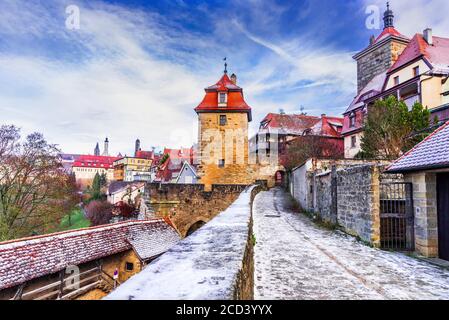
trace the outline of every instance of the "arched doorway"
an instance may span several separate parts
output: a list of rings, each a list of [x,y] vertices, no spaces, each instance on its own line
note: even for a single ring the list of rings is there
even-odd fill
[[[186,234],[186,238],[187,237],[192,234],[206,224],[206,222],[200,220],[191,225]]]
[[[285,180],[285,172],[283,171],[277,171],[275,175],[275,185],[278,186],[284,186]]]

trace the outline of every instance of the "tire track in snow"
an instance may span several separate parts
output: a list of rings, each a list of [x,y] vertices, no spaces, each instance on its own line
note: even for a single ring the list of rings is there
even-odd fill
[[[278,190],[275,190],[273,199],[273,206],[276,211],[281,218],[292,228],[301,235],[302,238],[313,246],[332,261],[339,266],[344,270],[350,275],[358,280],[362,284],[367,288],[375,291],[385,299],[390,299],[395,297],[389,297],[387,293],[383,288],[376,284],[370,281],[351,269],[343,263],[334,255],[316,243],[307,236],[303,231],[299,230],[287,219],[282,215],[282,211],[279,209],[277,201]]]

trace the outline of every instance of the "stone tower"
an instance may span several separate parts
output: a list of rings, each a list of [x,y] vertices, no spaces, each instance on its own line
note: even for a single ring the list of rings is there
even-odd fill
[[[106,138],[104,142],[104,150],[102,156],[109,156],[109,152],[108,149],[109,145],[109,141],[107,137]]]
[[[409,42],[410,39],[398,32],[394,26],[394,16],[393,12],[390,8],[389,3],[387,3],[387,9],[384,14],[384,28],[381,34],[376,38],[372,37],[369,46],[357,54],[353,57],[357,62],[357,73],[358,93],[376,76],[386,71],[394,64]]]
[[[251,109],[244,100],[243,89],[236,84],[237,79],[235,75],[230,80],[225,66],[224,74],[217,83],[205,89],[206,94],[203,100],[195,109],[198,116],[198,168],[197,172],[200,178],[199,183],[206,185],[206,190],[213,184],[249,184],[253,182],[249,173],[248,154],[248,124],[251,120]]]

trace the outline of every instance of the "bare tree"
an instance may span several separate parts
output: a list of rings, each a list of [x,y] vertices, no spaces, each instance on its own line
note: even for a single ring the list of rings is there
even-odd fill
[[[0,240],[6,240],[29,235],[44,233],[58,225],[61,218],[66,213],[64,209],[75,204],[73,197],[67,197],[67,186],[70,177],[63,171],[58,156],[59,151],[56,146],[48,143],[40,133],[35,133],[28,135],[22,144],[20,140],[20,130],[14,126],[0,126]]]
[[[308,159],[314,157],[336,159],[340,159],[344,157],[344,148],[342,140],[323,136],[311,135],[306,135],[298,137],[287,143],[286,150],[280,157],[281,164],[288,170],[290,170],[304,163]]]
[[[96,226],[110,223],[112,216],[113,205],[106,201],[94,200],[89,203],[86,208],[87,217],[91,222],[92,226]]]

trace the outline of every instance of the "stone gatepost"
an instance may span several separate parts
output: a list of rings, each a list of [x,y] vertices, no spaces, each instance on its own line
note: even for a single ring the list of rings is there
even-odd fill
[[[380,228],[381,223],[380,222],[380,170],[378,166],[374,165],[371,170],[371,213],[372,220],[371,229],[371,240],[372,244],[376,247],[380,247],[381,243]]]
[[[416,251],[426,257],[438,257],[438,238],[437,195],[436,173],[421,172],[404,174],[406,182],[411,182],[413,186],[413,194],[415,230],[415,247]]]

